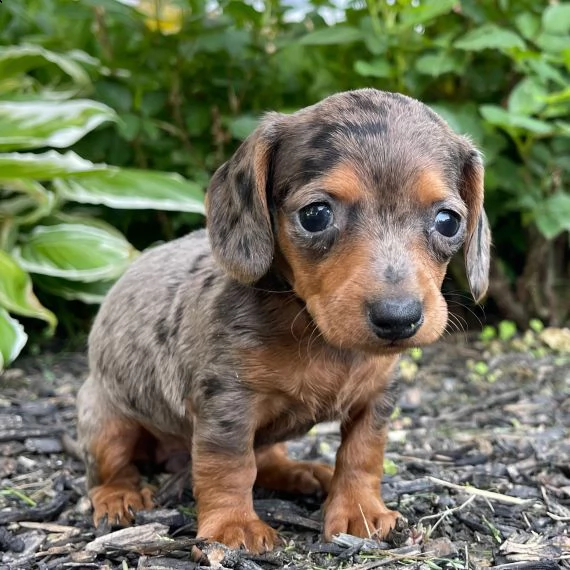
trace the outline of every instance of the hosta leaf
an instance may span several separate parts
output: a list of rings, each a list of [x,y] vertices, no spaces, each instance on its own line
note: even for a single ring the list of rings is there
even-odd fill
[[[90,283],[69,280],[43,275],[35,275],[34,280],[35,284],[40,288],[54,295],[56,295],[68,300],[79,300],[88,304],[100,304],[115,281],[98,281]]]
[[[25,345],[28,338],[22,325],[16,320],[12,318],[4,309],[0,308],[0,371],[7,365],[14,361]]]
[[[53,313],[44,307],[43,307],[34,294],[30,277],[7,252],[0,250],[0,306],[13,313],[28,317],[38,318],[47,322],[53,331],[57,323],[57,319]]]
[[[0,150],[14,150],[47,147],[63,148],[72,145],[88,133],[103,123],[117,119],[114,111],[105,105],[93,101],[83,100],[73,100],[64,102],[42,101],[0,102]]]
[[[185,180],[180,175],[159,172],[130,169],[119,169],[109,168],[105,170],[91,172],[54,181],[54,185],[58,193],[66,199],[81,203],[102,204],[113,208],[170,210],[184,212],[204,213],[204,194],[198,184]]]
[[[93,170],[101,170],[105,168],[82,158],[75,153],[70,151],[64,154],[52,150],[44,153],[0,153],[0,179],[15,179],[20,178],[38,180],[47,180],[79,172],[85,172]]]
[[[26,238],[26,242],[14,249],[14,256],[20,265],[29,272],[67,279],[74,281],[91,282],[114,279],[121,275],[137,252],[124,238],[95,226],[76,224],[60,224],[51,226],[37,226]]]
[[[82,67],[70,57],[65,54],[59,54],[36,45],[24,45],[18,46],[0,47],[0,77],[4,78],[25,73],[33,69],[48,64],[52,64],[57,66],[77,83],[82,85],[89,84],[90,80],[88,75]]]
[[[15,219],[19,225],[25,225],[35,223],[40,219],[51,214],[56,204],[55,195],[53,192],[47,190],[40,184],[32,180],[19,179],[15,180],[0,181],[0,217],[11,217]],[[10,212],[11,203],[19,198],[22,199],[22,203],[28,204],[24,211],[17,214]]]

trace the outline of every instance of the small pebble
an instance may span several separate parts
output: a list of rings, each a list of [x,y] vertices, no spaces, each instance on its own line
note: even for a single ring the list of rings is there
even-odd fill
[[[17,465],[16,459],[10,458],[0,458],[0,479],[11,476],[15,472]]]
[[[455,545],[449,538],[445,537],[441,537],[430,540],[424,544],[424,551],[437,558],[444,558],[451,557],[457,554],[457,549]]]
[[[87,515],[91,512],[92,508],[91,502],[89,498],[86,496],[82,496],[78,501],[76,505],[76,510],[79,514],[83,515]]]
[[[2,413],[0,416],[0,429],[7,430],[20,428],[23,424],[23,420],[22,416],[17,414],[11,413]]]
[[[30,401],[22,402],[20,406],[20,411],[25,415],[30,415],[34,416],[39,417],[50,415],[56,411],[57,407],[56,405],[48,400],[32,400]]]
[[[186,516],[182,513],[175,509],[151,509],[153,510],[141,511],[136,513],[135,521],[137,525],[152,523],[158,523],[172,527],[178,528],[193,521],[191,518]]]
[[[40,454],[48,454],[59,453],[63,451],[62,445],[60,440],[56,438],[29,438],[24,441],[25,448],[29,451]]]
[[[19,456],[17,459],[17,464],[20,471],[27,472],[31,471],[37,468],[38,462],[32,459],[25,456]]]
[[[21,552],[13,553],[4,553],[2,556],[2,562],[6,564],[14,563],[14,568],[19,567],[23,568],[27,566],[26,562],[32,559],[34,555],[45,541],[46,535],[43,531],[37,530],[32,530],[19,534],[14,538],[23,541],[24,547]]]

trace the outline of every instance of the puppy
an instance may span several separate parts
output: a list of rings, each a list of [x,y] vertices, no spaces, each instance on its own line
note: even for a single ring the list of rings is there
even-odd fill
[[[79,436],[86,463],[95,523],[105,518],[111,523],[128,524],[137,510],[153,506],[151,489],[142,486],[136,460],[144,456],[160,463],[182,450],[190,452],[199,536],[258,553],[273,548],[277,534],[253,511],[253,484],[291,493],[325,493],[324,538],[340,532],[384,538],[400,515],[384,506],[380,492],[387,424],[397,398],[397,385],[391,378],[400,351],[436,341],[446,328],[447,308],[440,290],[450,258],[464,245],[468,281],[476,301],[487,292],[490,238],[483,202],[483,167],[480,153],[424,104],[400,94],[365,89],[337,94],[288,116],[270,112],[230,160],[216,170],[207,193],[207,229],[144,252],[110,291],[97,316],[89,340],[90,375],[78,394]],[[284,441],[305,434],[317,422],[340,419],[341,439],[335,466],[289,460]]]

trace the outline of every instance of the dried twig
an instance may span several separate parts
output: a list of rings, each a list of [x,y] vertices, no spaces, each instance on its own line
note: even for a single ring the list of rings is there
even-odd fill
[[[432,476],[427,476],[431,481],[439,485],[470,494],[480,496],[492,500],[509,504],[518,505],[526,505],[531,504],[533,500],[517,498],[499,493],[480,489],[470,486],[465,486],[452,483]]]

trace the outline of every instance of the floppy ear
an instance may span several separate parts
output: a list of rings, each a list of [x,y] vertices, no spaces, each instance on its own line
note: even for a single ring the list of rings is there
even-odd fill
[[[468,208],[467,235],[464,248],[465,252],[466,273],[473,298],[478,302],[483,298],[488,288],[490,259],[491,236],[487,217],[483,208],[484,194],[484,169],[481,154],[468,143],[468,152],[463,167],[461,176],[460,191],[461,196]]]
[[[279,114],[271,113],[264,118],[261,124],[242,144],[231,159],[221,166],[215,173],[207,190],[206,203],[207,227],[214,257],[225,271],[232,277],[245,284],[255,282],[266,274],[272,263],[274,251],[274,241],[270,216],[267,200],[267,189],[271,159],[277,142],[276,125]]]

